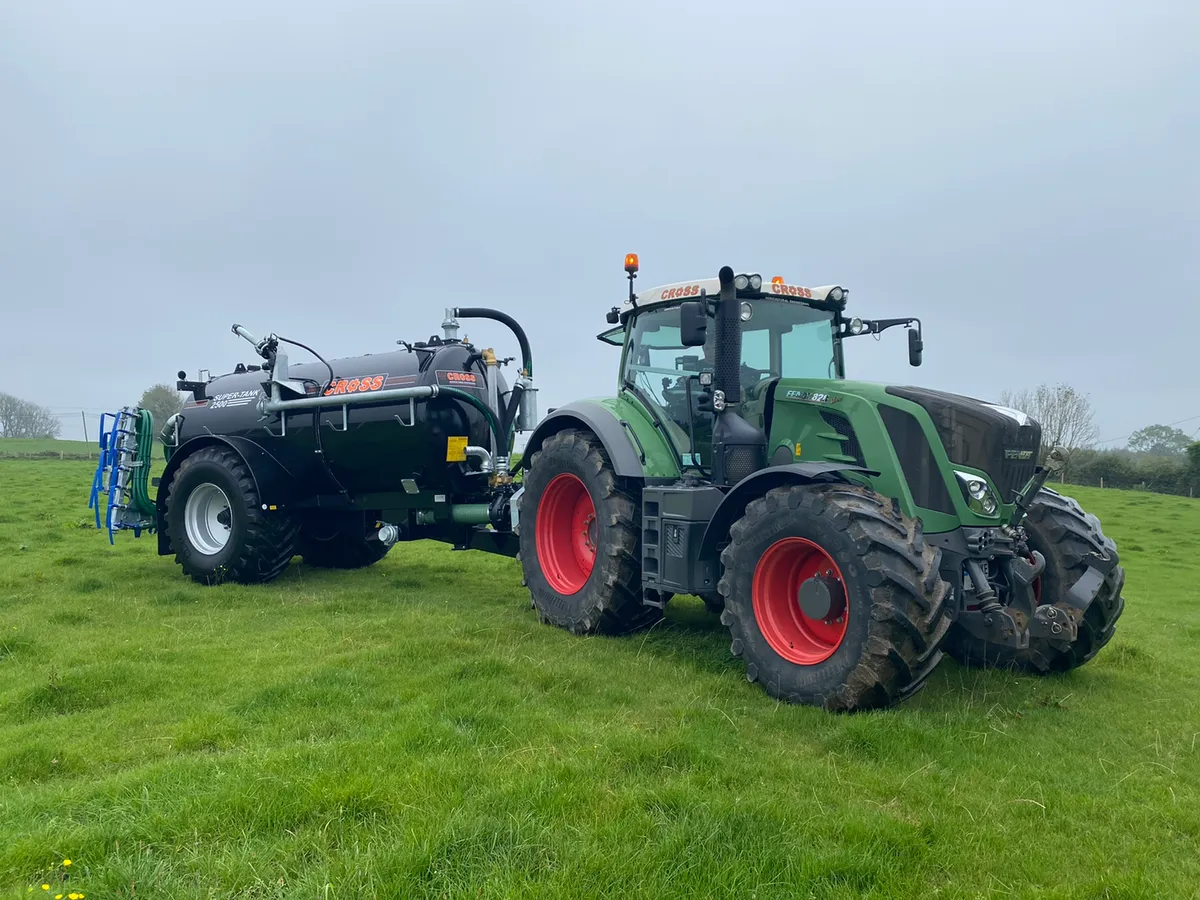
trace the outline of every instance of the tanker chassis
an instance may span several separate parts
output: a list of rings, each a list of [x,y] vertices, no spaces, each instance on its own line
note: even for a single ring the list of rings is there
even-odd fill
[[[578,634],[630,632],[654,624],[675,595],[697,595],[730,631],[732,653],[744,660],[746,676],[777,699],[843,711],[892,705],[919,691],[945,652],[964,664],[1060,673],[1088,662],[1111,638],[1122,609],[1124,575],[1114,543],[1076,502],[1043,486],[1067,459],[1062,448],[1041,451],[1041,426],[1022,412],[950,393],[846,380],[844,342],[900,325],[908,329],[910,365],[920,365],[923,349],[919,320],[846,317],[847,291],[839,285],[809,288],[722,269],[717,276],[636,292],[637,256],[626,258],[629,295],[598,339],[622,349],[616,396],[569,403],[537,421],[531,347],[520,325],[504,312],[485,308],[448,308],[440,334],[384,353],[328,362],[304,345],[273,334],[261,340],[235,324],[263,361],[221,376],[176,382],[190,397],[162,431],[167,463],[152,500],[147,482],[154,426],[146,410],[124,409],[104,433],[91,501],[110,530],[154,531],[159,549],[201,584],[269,582],[298,555],[309,565],[353,570],[379,561],[396,542],[426,539],[517,557],[540,620]],[[510,385],[500,370],[511,361],[459,338],[460,318],[504,323],[520,345],[519,367]],[[286,345],[304,348],[317,362],[290,364]],[[510,465],[517,432],[530,434],[516,470]]]

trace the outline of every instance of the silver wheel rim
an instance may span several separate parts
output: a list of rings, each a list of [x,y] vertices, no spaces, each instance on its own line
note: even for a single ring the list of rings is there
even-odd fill
[[[232,521],[230,503],[225,493],[215,484],[205,483],[196,487],[188,497],[184,511],[184,522],[188,540],[197,551],[204,555],[214,555],[223,550],[230,538]]]

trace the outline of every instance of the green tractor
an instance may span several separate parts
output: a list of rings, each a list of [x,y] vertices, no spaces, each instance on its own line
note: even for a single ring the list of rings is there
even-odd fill
[[[920,689],[945,652],[962,664],[1011,667],[1034,673],[1064,672],[1088,662],[1110,640],[1123,607],[1123,573],[1114,543],[1076,502],[1043,486],[1067,462],[1064,449],[1041,453],[1041,425],[1020,411],[945,392],[846,380],[845,341],[900,325],[907,329],[910,365],[921,365],[921,323],[914,318],[870,320],[846,317],[847,291],[841,286],[807,288],[722,268],[718,276],[635,292],[638,259],[626,258],[629,298],[607,314],[612,328],[597,337],[622,350],[617,397],[580,401],[549,411],[524,447],[524,485],[517,497],[519,554],[531,601],[543,621],[579,634],[628,632],[654,624],[673,595],[698,595],[731,633],[731,652],[745,661],[746,677],[780,700],[844,711],[893,705]]]

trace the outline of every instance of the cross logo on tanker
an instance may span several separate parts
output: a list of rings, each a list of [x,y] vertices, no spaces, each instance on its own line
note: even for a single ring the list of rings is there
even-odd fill
[[[437,380],[442,383],[453,386],[476,388],[481,386],[479,378],[475,373],[461,370],[439,370],[436,372]]]
[[[324,396],[377,391],[381,390],[387,377],[385,373],[371,376],[364,376],[360,378],[344,379],[331,383],[328,389],[324,392]]]

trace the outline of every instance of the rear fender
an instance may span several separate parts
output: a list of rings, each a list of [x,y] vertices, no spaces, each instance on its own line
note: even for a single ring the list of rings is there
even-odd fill
[[[590,431],[600,440],[606,453],[611,461],[616,475],[627,478],[644,478],[644,469],[630,431],[609,410],[597,403],[586,401],[577,401],[556,409],[538,424],[524,448],[521,463],[522,468],[528,468],[533,455],[551,435],[568,428],[578,428]]]
[[[260,502],[265,506],[285,504],[296,498],[299,491],[299,482],[277,459],[258,444],[244,437],[217,435],[203,435],[194,438],[175,448],[159,481],[156,503],[158,550],[159,555],[169,555],[171,550],[166,528],[166,498],[169,487],[183,460],[200,448],[217,445],[226,446],[235,451],[250,470]]]
[[[764,468],[741,480],[726,494],[704,532],[700,547],[700,559],[716,557],[718,545],[726,539],[734,522],[743,515],[748,504],[753,500],[764,495],[773,488],[789,484],[804,484],[838,482],[849,483],[844,473],[855,472],[876,476],[880,473],[856,465],[831,462],[801,462]]]

